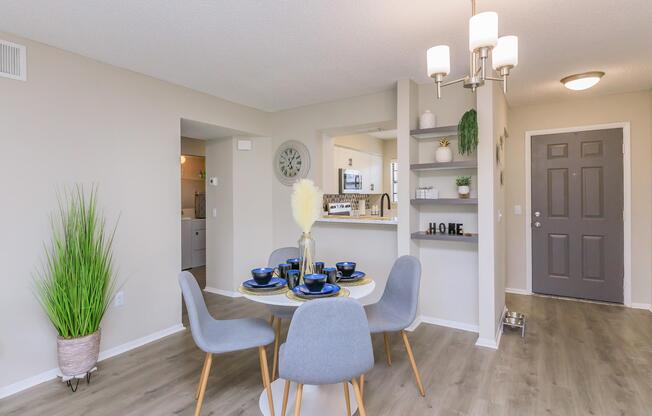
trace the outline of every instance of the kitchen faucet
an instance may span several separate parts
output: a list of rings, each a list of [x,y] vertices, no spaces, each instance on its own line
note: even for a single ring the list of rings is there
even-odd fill
[[[380,216],[383,217],[384,217],[384,206],[383,202],[385,197],[387,197],[387,207],[389,212],[391,209],[391,202],[390,197],[387,193],[383,193],[381,197],[380,206]]]

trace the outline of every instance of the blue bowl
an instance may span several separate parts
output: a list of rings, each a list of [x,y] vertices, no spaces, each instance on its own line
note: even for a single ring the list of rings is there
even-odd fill
[[[269,283],[273,276],[274,269],[270,268],[256,268],[251,270],[252,276],[256,283],[260,285],[265,285]]]
[[[304,276],[304,282],[306,287],[312,292],[321,292],[327,280],[327,276],[323,274],[309,274]]]
[[[340,262],[336,263],[336,267],[339,272],[345,277],[351,277],[351,276],[355,271],[356,267],[356,263],[354,262],[350,262],[346,261],[348,262]]]

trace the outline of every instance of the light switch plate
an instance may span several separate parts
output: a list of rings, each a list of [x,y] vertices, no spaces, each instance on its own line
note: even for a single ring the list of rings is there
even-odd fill
[[[210,177],[208,183],[212,186],[218,186],[218,178],[216,177]]]
[[[514,208],[514,214],[517,215],[521,215],[522,213],[522,207],[519,205],[515,205]]]
[[[217,216],[217,208],[213,208],[212,211],[212,215],[215,219]]]
[[[252,150],[252,141],[250,140],[238,140],[237,143],[237,149],[243,151],[247,151]]]

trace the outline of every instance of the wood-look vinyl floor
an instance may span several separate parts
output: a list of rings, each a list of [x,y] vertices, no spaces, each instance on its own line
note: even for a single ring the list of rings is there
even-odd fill
[[[619,415],[652,415],[652,313],[616,306],[586,303],[535,296],[507,295],[508,308],[527,313],[529,318],[526,339],[521,339],[517,331],[504,333],[499,351],[475,347],[476,334],[424,324],[410,336],[426,391],[426,398],[419,397],[403,345],[398,335],[391,335],[393,367],[386,367],[382,336],[374,337],[376,366],[366,377],[365,398],[369,415]],[[192,415],[195,403],[194,396],[204,356],[194,345],[188,330],[102,362],[90,385],[81,384],[77,393],[72,393],[59,381],[48,382],[0,401],[0,415]],[[256,349],[249,351],[216,356],[209,379],[203,415],[257,415],[261,382]],[[215,317],[226,318],[253,316],[269,318],[265,307],[242,299],[233,299],[207,294],[208,305]],[[283,327],[283,337],[287,329],[287,321]]]

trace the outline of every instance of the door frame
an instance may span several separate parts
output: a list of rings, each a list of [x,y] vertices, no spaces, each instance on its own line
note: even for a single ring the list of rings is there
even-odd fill
[[[532,136],[551,134],[579,132],[583,131],[613,129],[622,129],[623,133],[623,244],[624,255],[623,296],[625,306],[632,307],[631,266],[631,159],[630,122],[617,122],[611,123],[551,129],[525,131],[525,232],[526,254],[526,289],[528,294],[532,294],[532,246],[531,209],[532,205],[531,182],[531,144]]]

